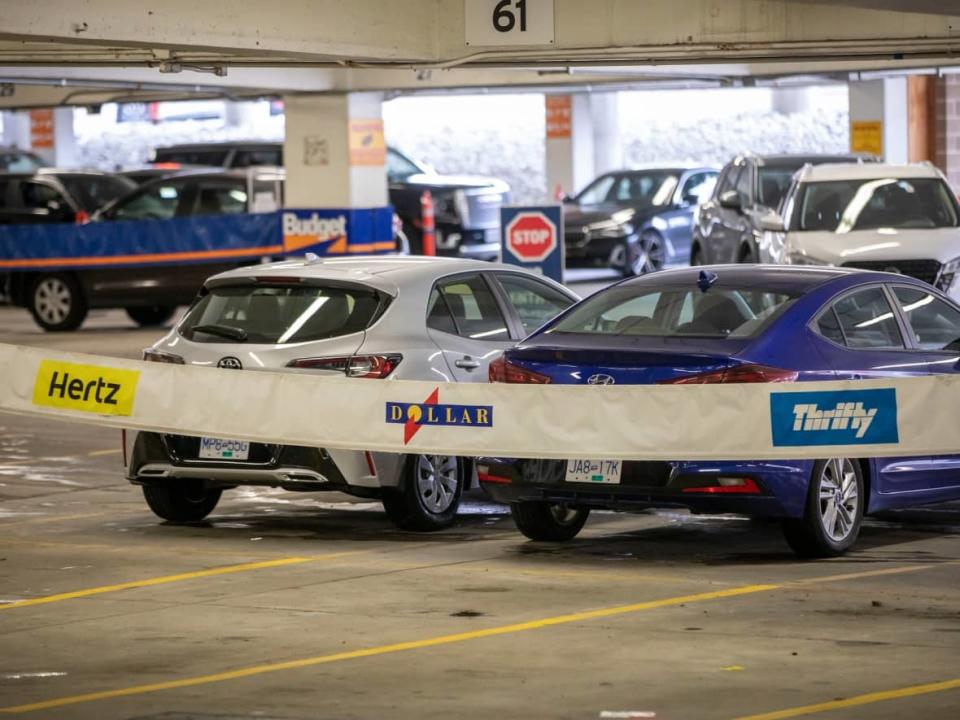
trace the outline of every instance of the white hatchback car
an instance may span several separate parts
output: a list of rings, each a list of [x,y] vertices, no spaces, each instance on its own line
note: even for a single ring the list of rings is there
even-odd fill
[[[230,370],[282,370],[373,379],[408,379],[459,382],[486,382],[489,361],[579,299],[558,283],[515,267],[472,260],[414,257],[371,257],[334,259],[313,258],[240,268],[209,278],[192,306],[169,334],[143,353],[145,360],[221,367]],[[470,459],[427,455],[400,455],[363,451],[364,437],[357,437],[357,451],[263,444],[148,432],[126,433],[127,479],[142,486],[148,506],[160,517],[176,522],[199,521],[214,509],[223,490],[242,485],[264,485],[299,491],[337,490],[361,497],[380,498],[390,518],[403,529],[434,530],[452,523],[463,491],[475,483],[475,469]]]
[[[899,273],[926,281],[956,299],[960,299],[960,283],[954,282],[960,268],[960,211],[955,194],[939,170],[927,163],[904,165],[867,163],[806,166],[798,172],[781,206],[781,215],[774,213],[760,221],[765,233],[760,245],[762,262],[842,266]]]

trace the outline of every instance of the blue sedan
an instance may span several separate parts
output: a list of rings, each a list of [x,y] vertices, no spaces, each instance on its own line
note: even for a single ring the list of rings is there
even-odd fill
[[[668,270],[621,282],[575,305],[490,365],[491,382],[575,384],[686,384],[813,381],[911,376],[960,372],[960,307],[921,280],[885,273],[814,267],[718,266],[710,268]],[[856,541],[864,514],[900,507],[960,499],[960,455],[916,458],[898,457],[876,458],[836,457],[802,461],[648,461],[480,459],[478,470],[483,485],[496,500],[509,503],[518,528],[531,539],[557,541],[573,538],[582,527],[591,508],[636,509],[654,507],[682,507],[697,512],[739,513],[781,519],[788,544],[801,556],[820,557],[840,555]]]

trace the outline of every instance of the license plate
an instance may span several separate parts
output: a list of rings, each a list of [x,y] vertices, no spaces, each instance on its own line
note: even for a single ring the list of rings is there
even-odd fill
[[[249,456],[250,443],[246,441],[232,440],[227,440],[215,438],[201,437],[200,441],[199,458],[204,459],[229,460],[247,460]]]
[[[569,482],[599,484],[620,484],[622,469],[622,461],[615,460],[572,459],[567,461],[566,475],[565,480]]]

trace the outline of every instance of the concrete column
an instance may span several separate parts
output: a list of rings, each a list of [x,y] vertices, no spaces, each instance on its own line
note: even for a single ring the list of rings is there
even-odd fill
[[[238,127],[252,124],[260,120],[266,120],[269,116],[269,102],[263,101],[237,101],[239,102],[225,101],[225,124],[229,127]]]
[[[54,166],[64,168],[76,167],[79,163],[79,156],[76,136],[74,130],[74,108],[70,107],[54,108],[54,135],[53,162]]]
[[[25,112],[11,111],[3,111],[3,145],[23,149],[30,149],[30,118],[29,113]]]
[[[289,207],[310,208],[369,208],[387,206],[387,181],[384,161],[381,104],[381,93],[351,93],[343,95],[291,95],[284,98],[286,129],[284,147],[286,174],[285,204]]]
[[[599,174],[623,168],[623,155],[619,124],[619,94],[614,92],[546,96],[547,129],[546,138],[546,174],[549,197],[552,201],[558,188],[568,195],[580,190]]]
[[[619,92],[602,92],[589,94],[590,106],[590,113],[593,131],[594,171],[595,176],[609,171],[623,169],[623,157],[619,119]]]
[[[935,152],[934,162],[946,175],[955,188],[960,188],[960,75],[950,74],[937,79],[935,86],[935,136],[934,140]]]
[[[852,152],[878,152],[886,163],[905,163],[909,161],[909,135],[907,77],[894,77],[875,80],[857,81],[849,83],[850,144]]]

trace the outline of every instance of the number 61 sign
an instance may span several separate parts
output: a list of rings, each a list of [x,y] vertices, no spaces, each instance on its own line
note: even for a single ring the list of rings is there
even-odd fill
[[[554,44],[554,0],[464,0],[465,40],[467,46],[542,46]]]

